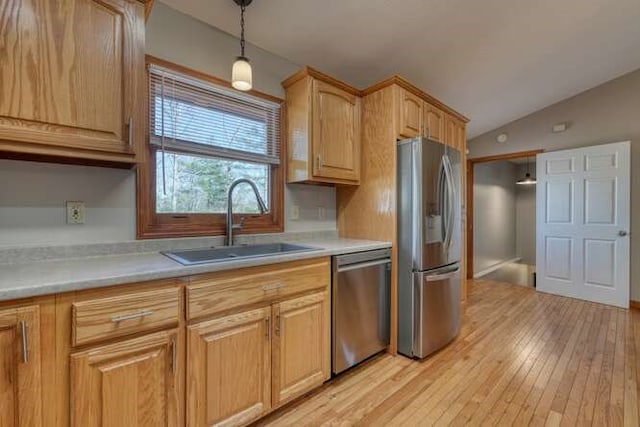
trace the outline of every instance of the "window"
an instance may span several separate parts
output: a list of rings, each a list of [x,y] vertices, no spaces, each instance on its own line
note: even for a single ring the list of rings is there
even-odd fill
[[[224,234],[227,206],[227,190],[233,181],[240,178],[248,178],[256,184],[269,209],[266,214],[260,214],[253,192],[242,184],[234,191],[233,208],[236,223],[244,217],[244,232],[269,232],[282,231],[283,156],[281,150],[280,120],[282,113],[282,100],[255,92],[243,93],[233,90],[227,82],[153,58],[148,58],[149,120],[149,135],[147,155],[138,180],[139,212],[138,237],[156,237],[210,235]]]

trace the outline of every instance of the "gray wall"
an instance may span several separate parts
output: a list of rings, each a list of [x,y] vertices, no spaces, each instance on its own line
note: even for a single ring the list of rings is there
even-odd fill
[[[515,201],[516,217],[516,253],[518,257],[522,258],[521,262],[530,265],[535,265],[536,261],[536,243],[535,239],[536,233],[536,185],[516,185],[516,197]],[[520,165],[517,169],[517,173],[518,179],[525,176],[526,170],[526,165]],[[529,171],[534,178],[535,176],[535,162],[530,166]]]
[[[474,176],[474,274],[500,263],[516,257],[516,176],[517,166],[510,162],[503,161],[475,164]]]
[[[633,300],[640,300],[640,215],[636,214],[640,211],[640,70],[631,73],[539,111],[469,141],[469,158],[522,151],[540,148],[550,151],[631,140],[631,177],[631,219],[631,296]],[[569,131],[559,134],[553,134],[550,129],[554,123],[570,121]],[[508,142],[504,144],[495,143],[496,136],[504,131],[509,135]]]
[[[135,175],[132,171],[112,169],[27,162],[8,160],[0,160],[0,231],[0,246],[10,246],[32,244],[57,244],[130,240],[135,237]],[[82,200],[86,206],[86,221],[84,225],[66,225],[65,201]]]
[[[103,242],[135,239],[135,175],[133,171],[0,160],[0,246],[32,244]],[[152,55],[229,80],[233,59],[238,55],[239,41],[233,37],[176,11],[157,1],[147,24],[147,52]],[[285,231],[294,231],[336,229],[335,189],[330,187],[291,185],[285,188]],[[300,68],[295,64],[248,44],[247,53],[252,62],[254,71],[254,85],[256,89],[280,97],[285,96],[279,82]],[[65,225],[65,204],[66,200],[82,200],[87,204],[86,225]],[[292,204],[299,205],[300,220],[289,220]],[[325,220],[318,220],[317,212],[320,206],[325,207]]]

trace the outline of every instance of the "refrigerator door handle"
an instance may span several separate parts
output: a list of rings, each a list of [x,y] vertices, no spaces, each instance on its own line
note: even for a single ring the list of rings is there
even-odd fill
[[[455,188],[452,177],[453,173],[450,161],[447,155],[443,155],[443,162],[445,173],[447,188],[447,201],[448,205],[447,220],[447,234],[445,244],[446,250],[448,251],[450,247],[452,238],[455,214],[455,203],[456,197],[455,192]]]
[[[440,165],[438,175],[438,198],[439,208],[441,216],[441,236],[443,245],[447,245],[446,244],[448,233],[448,223],[447,225],[448,212],[446,212],[447,206],[446,207],[447,197],[447,187],[446,168],[444,162],[444,157],[443,155]]]
[[[458,267],[454,270],[446,273],[440,274],[426,275],[424,278],[425,282],[431,282],[440,281],[452,278],[458,274],[460,270],[460,267]]]
[[[412,336],[412,356],[418,356],[420,353],[420,349],[422,345],[421,335],[422,327],[421,329],[422,321],[422,307],[421,303],[423,299],[423,289],[419,282],[420,281],[413,281],[413,295],[411,303],[411,308],[413,315],[413,321],[411,334]]]

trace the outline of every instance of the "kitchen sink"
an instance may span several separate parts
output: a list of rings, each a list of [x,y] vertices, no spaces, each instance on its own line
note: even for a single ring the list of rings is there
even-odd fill
[[[265,244],[259,244],[224,247],[217,247],[176,251],[163,251],[162,254],[184,265],[190,265],[230,261],[234,260],[259,257],[290,253],[318,250],[319,248],[287,243],[269,243]]]

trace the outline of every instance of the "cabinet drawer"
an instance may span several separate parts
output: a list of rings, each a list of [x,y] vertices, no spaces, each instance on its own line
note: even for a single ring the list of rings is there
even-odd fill
[[[72,306],[72,345],[77,346],[92,342],[176,324],[178,323],[180,302],[180,286],[171,287],[118,295],[103,298],[74,302]]]
[[[207,276],[194,277],[187,287],[187,318],[192,319],[262,302],[270,302],[291,295],[315,289],[328,287],[330,282],[330,267],[329,258],[318,259],[248,268],[243,271],[239,270],[229,271]]]

